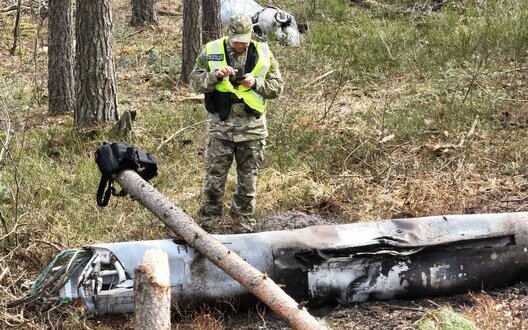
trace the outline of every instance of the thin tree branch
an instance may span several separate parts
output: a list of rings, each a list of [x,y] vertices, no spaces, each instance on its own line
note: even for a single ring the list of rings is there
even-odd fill
[[[1,223],[3,228],[6,234],[7,233],[9,232],[9,229],[8,229],[6,220],[1,211],[0,209],[0,223]]]
[[[157,148],[156,150],[160,150],[163,146],[164,145],[173,139],[180,133],[188,129],[196,126],[205,122],[207,121],[205,120],[198,122],[188,126],[184,127],[180,129],[174,133],[168,138],[161,143],[160,144]]]
[[[34,67],[33,78],[33,82],[35,87],[35,91],[33,95],[37,105],[40,105],[42,88],[39,86],[38,73],[39,72],[38,67],[38,50],[40,35],[44,21],[39,15],[38,22],[36,31],[34,44],[33,51],[33,63]],[[39,0],[38,5],[38,12],[41,12],[42,4]]]
[[[9,146],[10,134],[11,128],[11,124],[10,117],[4,102],[1,103],[2,109],[5,115],[4,121],[6,126],[5,131],[5,142],[2,142],[3,145],[0,151],[0,167],[1,169],[2,160]]]
[[[19,188],[18,173],[18,169],[16,163],[7,147],[1,139],[0,142],[1,143],[3,148],[7,150],[7,154],[13,165],[14,171],[13,173],[15,182],[15,186],[16,186],[14,199],[15,203],[15,224],[14,228],[16,229],[16,228],[18,224],[18,218],[19,196]],[[15,243],[16,245],[18,240],[16,234],[15,237]]]
[[[316,83],[322,80],[331,74],[335,72],[335,70],[331,70],[319,76],[303,86],[302,88],[306,88],[310,86],[312,86]]]
[[[66,249],[65,248],[62,244],[55,242],[48,241],[39,239],[32,239],[30,240],[36,243],[40,243],[51,246],[59,252],[60,252]]]
[[[344,73],[346,67],[347,69],[348,56],[345,56],[342,64],[339,79],[337,86],[334,87],[335,92],[331,100],[329,105],[326,107],[322,117],[319,120],[319,122],[323,121],[327,116],[330,112],[334,104],[338,94],[340,93],[343,86],[344,78],[345,74]]]
[[[18,6],[16,5],[12,5],[5,8],[1,9],[0,8],[0,12],[5,13],[11,12],[12,11],[17,10]]]
[[[162,10],[158,10],[157,13],[158,15],[163,16],[176,16],[180,17],[184,15],[183,14],[182,12],[178,12]]]
[[[0,241],[1,241],[7,238],[13,234],[15,233],[16,235],[16,232],[19,226],[21,226],[20,224],[16,223],[11,231],[10,231],[1,237],[0,236]]]

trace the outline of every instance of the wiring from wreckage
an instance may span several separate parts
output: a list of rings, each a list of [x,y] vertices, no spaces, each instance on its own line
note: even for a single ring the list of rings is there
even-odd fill
[[[88,260],[92,257],[92,253],[88,250],[84,249],[67,249],[58,254],[43,270],[32,285],[29,292],[25,297],[12,301],[7,304],[8,309],[24,304],[30,303],[41,298],[49,298],[57,295],[59,291],[79,268],[80,266],[84,266]],[[57,265],[65,260],[69,260],[63,265],[58,267]]]

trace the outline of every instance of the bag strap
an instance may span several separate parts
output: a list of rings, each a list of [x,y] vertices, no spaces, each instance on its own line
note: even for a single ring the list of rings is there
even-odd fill
[[[96,201],[97,199],[97,205],[103,207],[107,206],[109,202],[110,197],[113,192],[115,192],[115,188],[113,186],[113,181],[110,177],[104,176],[102,176],[98,187]],[[106,192],[105,190],[106,187]]]

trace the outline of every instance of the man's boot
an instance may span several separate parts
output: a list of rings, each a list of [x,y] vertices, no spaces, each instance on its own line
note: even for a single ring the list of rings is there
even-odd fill
[[[200,227],[209,233],[214,233],[218,230],[219,226],[222,216],[222,214],[217,212],[208,212],[201,208],[198,212],[197,217],[197,221]]]
[[[238,214],[238,213],[231,211],[230,210],[230,215],[235,225],[235,232],[238,233],[250,233],[255,232],[256,227],[257,223],[254,217],[251,215]]]

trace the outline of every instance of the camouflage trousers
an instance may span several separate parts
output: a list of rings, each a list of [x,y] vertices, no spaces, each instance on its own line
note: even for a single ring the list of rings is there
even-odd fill
[[[236,142],[210,137],[208,141],[205,156],[205,162],[206,172],[203,185],[201,210],[198,212],[202,216],[208,216],[221,217],[225,190],[225,185],[229,171],[234,159],[236,163],[237,181],[237,186],[232,200],[230,213],[235,216],[252,216],[255,210],[256,200],[256,188],[258,171],[263,161],[263,154],[264,140]]]

